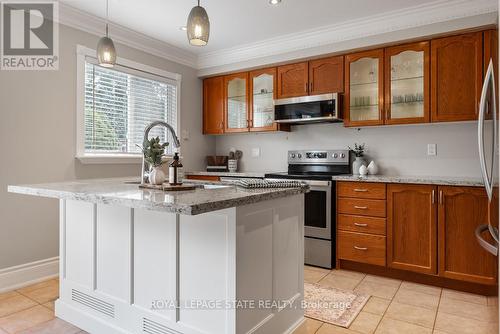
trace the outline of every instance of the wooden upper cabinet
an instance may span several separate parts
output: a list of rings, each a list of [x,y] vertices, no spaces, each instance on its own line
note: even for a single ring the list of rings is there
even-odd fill
[[[386,48],[385,53],[385,124],[400,124],[430,122],[430,43],[426,40],[425,42],[415,43]]]
[[[394,268],[429,274],[437,274],[437,207],[436,196],[437,190],[435,186],[425,185],[389,184],[387,188],[387,266]]]
[[[248,72],[243,72],[224,76],[224,132],[228,133],[237,132],[249,132],[249,113],[248,109],[249,103]]]
[[[478,109],[483,80],[483,32],[476,32],[461,35],[432,40],[431,45],[431,122],[474,120],[478,118]]]
[[[494,66],[495,86],[498,92],[498,73],[499,75],[498,66],[499,62],[498,53],[498,30],[494,29],[484,31],[483,35],[484,45],[484,65],[483,67],[485,76],[491,59],[493,62]],[[496,94],[497,118],[499,118],[499,114],[498,110],[499,106],[499,93]],[[487,108],[486,118],[491,119],[492,114]]]
[[[384,124],[384,115],[383,111],[384,105],[384,92],[383,88],[384,78],[384,49],[378,49],[347,55],[345,58],[345,77],[344,122],[345,126],[358,126],[379,125]]]
[[[299,63],[281,66],[277,68],[278,83],[277,92],[277,99],[285,98],[296,97],[308,95],[309,90],[308,87],[308,62]]]
[[[340,56],[309,61],[309,95],[314,95],[337,92],[341,94],[344,90],[344,57]]]
[[[215,77],[211,78],[203,79],[203,134],[222,134],[224,131],[224,77]]]
[[[274,122],[274,100],[276,96],[276,89],[277,85],[276,78],[276,68],[269,68],[267,69],[256,70],[249,73],[249,83],[250,87],[249,92],[250,97],[249,110],[250,131],[271,131],[278,130],[278,124]]]
[[[439,190],[439,231],[438,235],[439,253],[439,275],[443,277],[484,284],[497,284],[497,258],[485,250],[478,244],[474,233],[477,226],[481,224],[487,224],[488,214],[488,198],[483,188],[443,186]]]

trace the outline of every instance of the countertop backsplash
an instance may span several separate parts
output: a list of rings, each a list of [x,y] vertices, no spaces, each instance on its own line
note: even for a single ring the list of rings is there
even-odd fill
[[[241,134],[216,137],[216,154],[226,153],[231,147],[237,147],[243,151],[243,157],[240,162],[239,171],[287,171],[287,151],[295,149],[344,149],[356,143],[366,143],[366,159],[368,164],[373,159],[379,167],[379,173],[387,175],[451,176],[480,177],[479,159],[477,145],[477,122],[463,122],[461,123],[442,123],[393,126],[364,127],[359,130],[354,128],[344,128],[342,124],[318,124],[294,126],[291,132],[273,133]],[[427,155],[427,144],[437,144],[437,155],[433,156]],[[260,148],[260,157],[252,157],[252,148]]]

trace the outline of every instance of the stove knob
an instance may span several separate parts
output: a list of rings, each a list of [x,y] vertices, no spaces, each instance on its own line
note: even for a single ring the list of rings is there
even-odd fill
[[[291,158],[295,158],[295,154],[293,152],[291,155]]]
[[[302,154],[299,153],[297,156],[300,160],[302,158]]]
[[[345,158],[345,154],[343,153],[341,153],[340,156],[341,158]]]
[[[336,153],[335,152],[332,156],[334,157],[332,158],[336,158],[334,159],[338,158],[338,154]]]

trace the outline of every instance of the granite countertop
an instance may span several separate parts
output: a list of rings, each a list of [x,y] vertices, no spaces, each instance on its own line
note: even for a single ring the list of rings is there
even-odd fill
[[[264,178],[265,174],[265,172],[219,172],[197,171],[191,171],[189,172],[185,172],[185,175],[205,175],[210,176],[231,177],[238,177],[257,178]]]
[[[94,203],[113,204],[135,208],[141,208],[190,215],[195,215],[237,206],[241,206],[258,202],[300,194],[308,191],[308,187],[300,188],[245,189],[231,185],[227,185],[220,183],[216,185],[212,184],[210,189],[199,188],[195,190],[168,192],[150,189],[139,189],[137,179],[113,178],[115,179],[103,179],[83,180],[68,182],[9,186],[8,191],[14,193],[53,198],[85,201]],[[200,182],[194,183],[203,186]],[[192,182],[184,182],[188,184]]]
[[[438,185],[461,186],[475,186],[482,187],[483,183],[481,178],[460,177],[434,176],[406,176],[384,175],[370,175],[363,177],[356,175],[337,175],[332,177],[333,180],[340,181],[355,181],[370,182],[393,183],[416,184],[429,184]]]

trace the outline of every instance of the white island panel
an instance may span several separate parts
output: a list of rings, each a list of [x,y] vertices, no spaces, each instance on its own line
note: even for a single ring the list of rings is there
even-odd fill
[[[96,221],[95,225],[96,235],[96,269],[95,278],[96,284],[95,289],[100,292],[112,296],[119,299],[123,302],[128,302],[131,297],[130,285],[131,279],[130,273],[131,269],[130,255],[131,239],[132,209],[117,206],[98,204],[96,208]],[[119,281],[115,277],[120,277]]]
[[[299,194],[192,216],[160,211],[133,208],[112,204],[94,204],[81,201],[61,200],[61,266],[62,270],[60,298],[56,303],[56,315],[91,333],[116,334],[136,333],[145,334],[271,334],[290,333],[303,319],[303,311],[300,306],[303,299],[303,195]]]
[[[142,210],[134,210],[133,238],[134,242],[133,255],[133,296],[132,304],[146,312],[154,312],[169,321],[175,321],[175,310],[164,307],[156,301],[175,301],[177,297],[177,278],[176,274],[177,266],[177,216],[173,214],[169,215],[156,211]],[[157,307],[153,310],[154,302]]]

